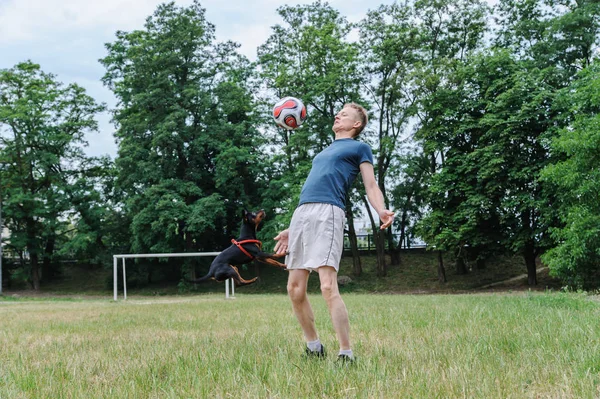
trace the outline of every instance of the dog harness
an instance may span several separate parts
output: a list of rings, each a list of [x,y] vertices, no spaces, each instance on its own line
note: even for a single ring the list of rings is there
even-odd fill
[[[244,244],[253,243],[258,245],[259,249],[263,250],[262,249],[262,242],[258,240],[252,239],[239,241],[239,242],[232,238],[231,242],[235,245],[246,255],[252,259],[254,259],[254,255],[253,257],[248,251],[244,249],[242,245]]]

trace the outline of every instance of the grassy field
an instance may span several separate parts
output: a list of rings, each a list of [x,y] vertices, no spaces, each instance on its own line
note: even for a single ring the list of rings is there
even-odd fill
[[[240,291],[235,300],[224,300],[222,293],[192,296],[139,298],[115,303],[109,300],[26,300],[9,297],[0,298],[0,398],[415,398],[600,398],[600,307],[593,297],[575,294],[522,292],[509,294],[441,295],[385,295],[348,293],[344,296],[351,318],[353,345],[359,361],[350,367],[339,366],[334,361],[337,352],[336,343],[323,300],[317,294],[311,297],[321,337],[330,354],[326,360],[302,359],[302,336],[285,295],[244,294]]]

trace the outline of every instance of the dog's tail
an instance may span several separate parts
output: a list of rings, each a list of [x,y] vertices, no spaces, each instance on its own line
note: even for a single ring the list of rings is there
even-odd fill
[[[190,283],[200,283],[205,282],[211,279],[212,278],[210,273],[198,279],[190,279],[186,277],[184,277],[184,280]]]

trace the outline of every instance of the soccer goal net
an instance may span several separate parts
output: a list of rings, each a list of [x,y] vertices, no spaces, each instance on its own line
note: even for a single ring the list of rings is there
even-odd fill
[[[114,301],[118,301],[118,267],[119,259],[123,260],[122,261],[123,285],[123,299],[127,300],[127,290],[126,267],[126,259],[145,258],[163,258],[186,257],[213,257],[219,255],[221,252],[201,252],[197,253],[169,253],[147,254],[123,254],[113,255],[113,268],[114,290]],[[231,279],[225,280],[225,298],[230,299],[235,297],[235,282]]]

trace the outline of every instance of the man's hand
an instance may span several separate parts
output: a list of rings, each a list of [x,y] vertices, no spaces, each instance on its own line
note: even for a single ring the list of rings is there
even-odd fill
[[[288,249],[289,237],[289,230],[287,229],[282,231],[273,239],[277,241],[277,242],[274,248],[274,252],[277,254],[283,254],[287,253]]]
[[[394,219],[395,214],[392,211],[385,209],[379,213],[379,217],[382,224],[381,223],[380,229],[383,230],[389,227],[392,223]]]

